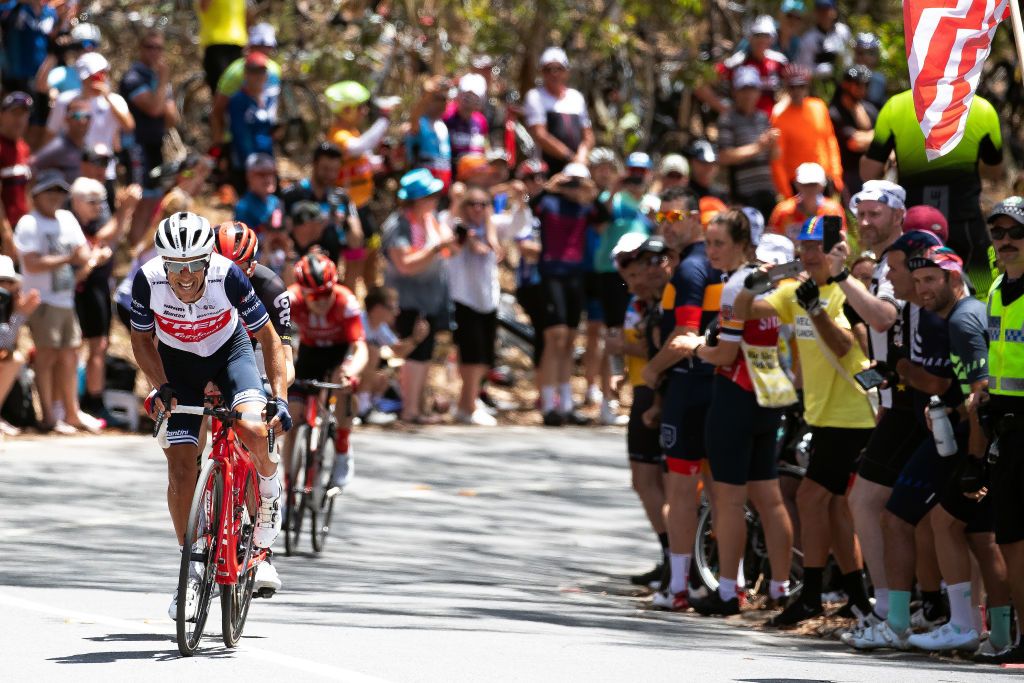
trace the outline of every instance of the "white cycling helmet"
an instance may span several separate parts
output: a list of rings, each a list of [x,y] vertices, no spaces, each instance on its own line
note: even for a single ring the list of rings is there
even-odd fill
[[[214,249],[214,233],[208,219],[191,212],[178,212],[161,221],[157,229],[154,242],[159,256],[166,258],[194,258],[209,257]]]
[[[90,41],[97,45],[101,42],[101,34],[99,29],[96,25],[88,23],[80,23],[71,30],[71,37],[74,42],[79,43]]]

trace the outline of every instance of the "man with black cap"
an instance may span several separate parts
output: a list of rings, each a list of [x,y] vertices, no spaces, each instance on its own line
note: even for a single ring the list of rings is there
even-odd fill
[[[718,169],[718,157],[714,145],[706,140],[701,139],[695,141],[688,150],[689,163],[691,172],[688,186],[697,196],[699,200],[707,197],[713,197],[725,201],[726,195],[720,190],[713,186]]]
[[[75,433],[79,428],[94,432],[100,429],[98,421],[79,410],[77,386],[77,362],[76,353],[82,338],[75,311],[75,269],[87,263],[92,253],[80,225],[71,212],[59,209],[67,200],[69,188],[59,172],[52,171],[39,175],[32,189],[34,209],[18,222],[14,236],[25,287],[38,290],[42,303],[29,320],[29,325],[36,348],[36,381],[43,413],[43,426],[63,434]],[[53,408],[58,399],[63,403],[65,414],[63,420],[58,420]]]
[[[850,46],[852,42],[852,34],[848,26],[838,20],[837,0],[815,0],[813,16],[814,25],[804,33],[800,40],[800,49],[795,62],[803,65],[813,70],[815,79],[831,79],[833,74],[845,68],[850,62]]]
[[[839,145],[840,158],[843,170],[843,182],[846,193],[851,196],[859,192],[862,183],[859,172],[860,158],[869,146],[873,137],[874,124],[878,116],[878,109],[865,99],[872,74],[871,70],[861,64],[848,67],[845,71],[829,107],[829,112]]]
[[[30,150],[24,138],[28,125],[33,99],[25,92],[16,92],[6,95],[0,103],[0,202],[4,213],[0,220],[0,250],[4,255],[13,256],[14,250],[11,240],[11,229],[28,210],[26,188],[30,174],[28,163],[30,155]]]
[[[987,218],[990,233],[1000,265],[1005,269],[990,288],[987,314],[990,338],[987,391],[972,397],[972,407],[981,417],[993,441],[988,448],[971,448],[968,469],[961,478],[961,490],[970,493],[983,491],[986,486],[993,500],[996,540],[1006,561],[1012,597],[1019,614],[1024,601],[1024,346],[1021,342],[1024,326],[1024,198],[1014,195],[997,204]],[[995,663],[1024,663],[1024,641],[988,657],[980,656],[976,659]]]

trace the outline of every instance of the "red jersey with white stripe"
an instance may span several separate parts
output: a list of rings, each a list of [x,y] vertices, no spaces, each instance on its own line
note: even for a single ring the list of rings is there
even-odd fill
[[[776,346],[778,342],[780,323],[778,317],[774,316],[758,320],[741,320],[736,317],[734,311],[734,303],[738,295],[743,289],[746,276],[756,268],[748,264],[740,268],[731,275],[722,290],[721,299],[719,340],[737,343],[745,342],[751,345],[769,347]],[[723,375],[747,391],[754,391],[744,355],[740,350],[733,364],[719,367],[716,372]]]
[[[302,346],[323,347],[354,343],[365,338],[362,322],[362,309],[355,295],[343,285],[335,285],[331,295],[333,300],[326,313],[320,315],[312,312],[300,288],[296,283],[287,288],[291,304],[291,317],[293,328],[298,330],[300,342]]]

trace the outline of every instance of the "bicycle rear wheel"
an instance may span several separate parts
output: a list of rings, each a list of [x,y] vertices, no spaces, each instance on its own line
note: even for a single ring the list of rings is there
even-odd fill
[[[318,553],[322,552],[329,534],[331,520],[336,496],[331,486],[331,480],[336,456],[333,429],[325,430],[325,436],[318,453],[318,474],[317,479],[313,484],[311,513],[312,511],[311,531],[312,545],[314,552]]]
[[[321,107],[317,94],[303,82],[285,78],[281,84],[281,90],[278,102],[278,120],[283,129],[279,142],[279,147],[282,155],[296,160],[305,161],[311,154],[321,131],[326,129],[321,120]]]
[[[247,475],[245,484],[240,491],[240,499],[232,506],[238,511],[230,522],[238,527],[238,541],[236,549],[239,569],[238,581],[233,585],[222,585],[221,592],[222,635],[225,645],[230,648],[235,647],[242,633],[253,594],[256,566],[250,564],[256,551],[253,541],[255,522],[255,513],[259,503],[259,495],[254,474],[251,470]]]
[[[700,508],[694,547],[693,561],[696,567],[696,574],[702,584],[710,593],[718,590],[719,563],[717,542],[712,525],[710,505],[705,504]]]
[[[298,544],[306,502],[306,496],[304,495],[306,466],[309,450],[310,427],[304,424],[297,427],[294,443],[290,457],[283,521],[283,528],[285,539],[285,554],[290,557],[298,548]]]
[[[180,118],[177,128],[182,141],[188,146],[200,150],[208,150],[211,144],[209,129],[213,101],[203,73],[196,73],[189,77],[176,89],[178,94],[177,108],[180,114]]]
[[[178,580],[177,627],[177,641],[180,653],[184,656],[192,656],[199,646],[208,615],[215,583],[216,570],[214,559],[220,518],[222,513],[222,474],[215,461],[208,461],[201,471],[194,493],[186,530]],[[186,620],[189,584],[196,581],[198,585],[192,584],[197,593],[196,615],[192,621]],[[199,573],[198,580],[192,576]]]

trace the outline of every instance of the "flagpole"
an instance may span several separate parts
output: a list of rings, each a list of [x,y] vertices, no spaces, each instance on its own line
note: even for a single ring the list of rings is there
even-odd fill
[[[1018,70],[1024,75],[1024,25],[1022,25],[1022,18],[1019,4],[1019,0],[1009,0],[1011,15],[1011,24],[1018,57]]]

